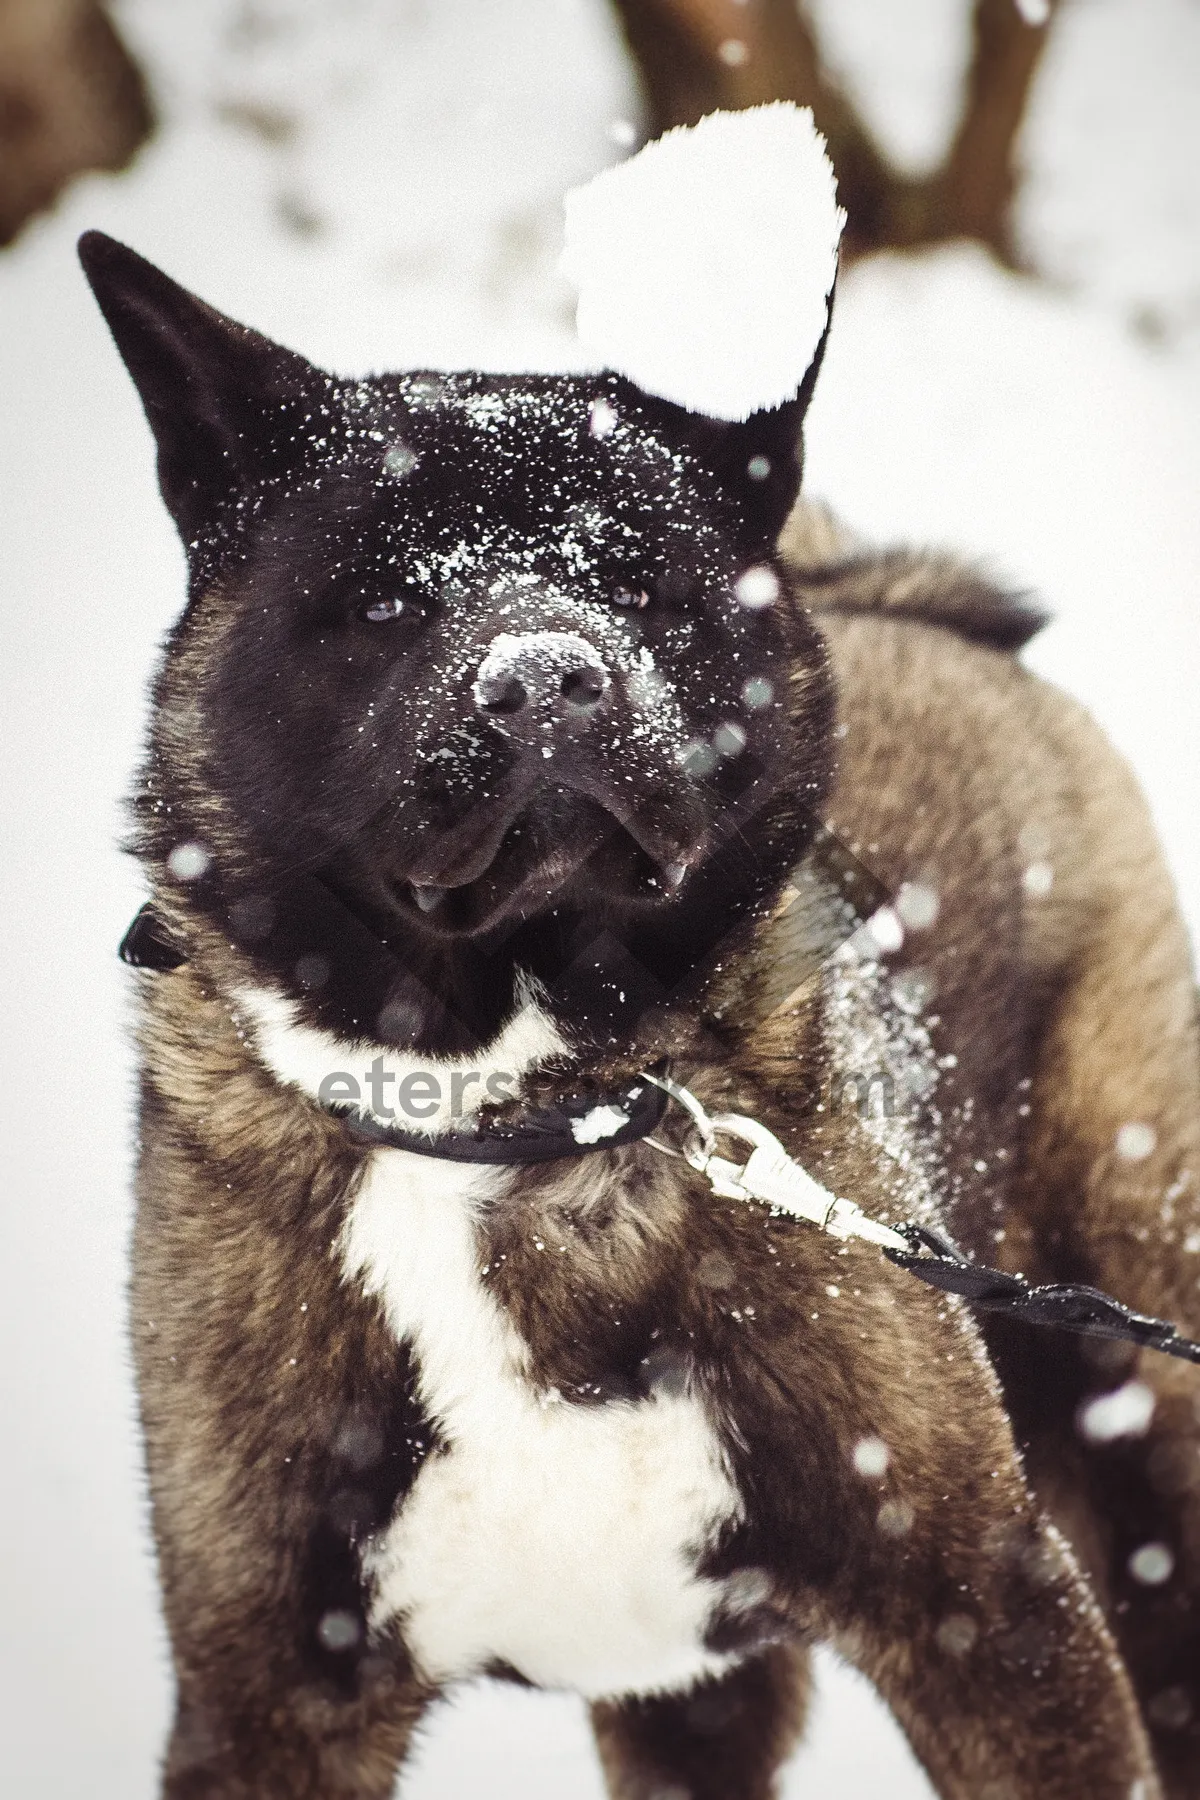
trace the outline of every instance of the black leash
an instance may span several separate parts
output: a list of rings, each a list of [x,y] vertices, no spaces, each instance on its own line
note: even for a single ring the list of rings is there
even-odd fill
[[[1083,1284],[1055,1284],[1034,1286],[1021,1277],[969,1260],[944,1232],[907,1222],[895,1228],[914,1246],[910,1252],[884,1247],[889,1260],[935,1288],[964,1297],[973,1307],[1006,1315],[1023,1324],[1055,1328],[1093,1337],[1120,1340],[1200,1364],[1200,1343],[1181,1336],[1171,1323],[1135,1312],[1102,1291]]]
[[[969,1260],[948,1235],[940,1230],[910,1222],[892,1225],[871,1217],[853,1202],[836,1196],[816,1181],[761,1122],[741,1114],[710,1115],[693,1093],[663,1077],[648,1073],[647,1080],[662,1083],[690,1117],[695,1133],[683,1151],[650,1139],[654,1147],[685,1159],[709,1180],[715,1195],[763,1204],[841,1239],[856,1238],[876,1245],[897,1266],[937,1289],[961,1296],[972,1306],[1006,1315],[1022,1323],[1129,1342],[1200,1364],[1200,1344],[1181,1336],[1171,1323],[1134,1312],[1112,1297],[1088,1286],[1071,1284],[1033,1286],[1023,1278]],[[752,1147],[741,1163],[719,1154],[719,1138],[732,1138]]]

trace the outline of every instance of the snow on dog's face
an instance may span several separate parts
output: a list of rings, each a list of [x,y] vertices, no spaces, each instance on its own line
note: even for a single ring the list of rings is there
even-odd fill
[[[269,870],[318,872],[372,917],[431,941],[473,938],[558,907],[602,908],[615,919],[669,908],[726,837],[804,764],[803,670],[820,665],[818,640],[781,591],[771,545],[798,488],[797,440],[806,397],[738,424],[719,424],[647,395],[624,378],[414,374],[342,382],[217,314],[122,247],[93,236],[83,246],[89,274],[157,432],[161,487],[189,549],[193,601],[169,651],[159,706],[185,709],[204,746],[203,771],[157,770],[171,835],[211,845],[228,892]],[[160,764],[172,762],[171,731],[159,732]]]
[[[613,904],[661,904],[703,855],[723,811],[765,770],[785,763],[787,651],[766,543],[745,533],[739,508],[687,439],[686,422],[619,381],[458,376],[383,380],[335,402],[334,450],[312,476],[265,500],[226,584],[243,602],[229,628],[207,701],[236,757],[223,757],[219,781],[242,818],[257,818],[264,851],[292,861],[339,856],[351,842],[358,878],[433,931],[472,931],[599,883]]]

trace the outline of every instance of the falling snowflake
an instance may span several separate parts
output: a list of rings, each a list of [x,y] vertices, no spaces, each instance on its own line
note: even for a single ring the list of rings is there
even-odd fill
[[[1153,1392],[1146,1384],[1135,1380],[1110,1393],[1102,1395],[1084,1404],[1078,1413],[1078,1423],[1081,1434],[1092,1443],[1103,1444],[1123,1438],[1144,1436],[1153,1417],[1155,1402]]]

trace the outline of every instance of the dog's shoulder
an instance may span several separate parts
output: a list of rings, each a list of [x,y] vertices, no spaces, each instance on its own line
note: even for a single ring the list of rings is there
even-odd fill
[[[1019,652],[1048,621],[1050,615],[1023,592],[1002,588],[966,562],[942,552],[901,549],[876,550],[858,541],[827,507],[803,500],[794,509],[779,540],[779,551],[803,603],[816,614],[871,615],[898,618],[944,628],[971,642],[1009,653]]]

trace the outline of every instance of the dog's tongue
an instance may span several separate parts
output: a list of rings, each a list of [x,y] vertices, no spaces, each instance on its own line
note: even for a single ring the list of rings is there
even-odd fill
[[[456,912],[487,913],[521,887],[532,886],[545,896],[569,877],[617,827],[607,810],[579,795],[563,795],[563,805],[570,810],[568,819],[534,818],[530,812],[501,812],[480,832],[477,817],[467,821],[469,829],[447,842],[427,848],[425,866],[406,870],[408,891],[416,908],[434,918],[449,903]],[[530,854],[535,846],[548,845],[544,855]]]

